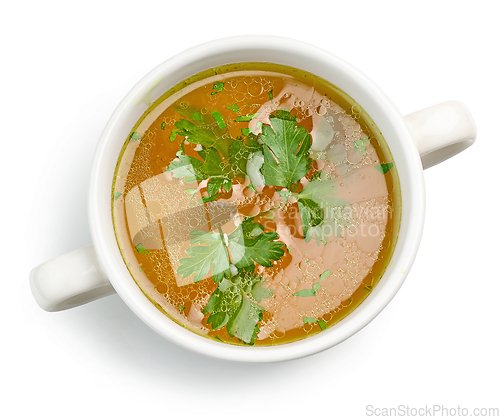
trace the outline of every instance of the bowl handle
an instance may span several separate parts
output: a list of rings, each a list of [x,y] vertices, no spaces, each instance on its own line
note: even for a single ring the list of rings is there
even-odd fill
[[[36,301],[42,309],[51,312],[69,309],[115,293],[114,289],[100,267],[93,244],[48,261],[34,268],[30,274],[30,286]]]
[[[423,169],[429,168],[461,152],[473,144],[476,138],[476,125],[470,112],[464,104],[458,101],[448,101],[424,109],[405,116],[404,119],[411,133],[416,144],[422,161]]]

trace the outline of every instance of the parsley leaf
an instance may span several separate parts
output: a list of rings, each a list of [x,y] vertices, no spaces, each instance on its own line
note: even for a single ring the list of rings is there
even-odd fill
[[[190,245],[205,244],[208,245],[192,246],[185,251],[190,256],[179,259],[180,265],[177,271],[184,279],[194,273],[194,283],[202,280],[209,272],[211,268],[214,282],[220,281],[225,274],[229,276],[230,261],[226,244],[230,249],[232,263],[238,268],[253,274],[256,263],[266,267],[272,267],[274,261],[279,260],[284,254],[283,243],[275,240],[279,237],[276,232],[264,232],[264,228],[261,224],[253,222],[253,217],[247,217],[227,238],[227,244],[221,232],[211,232],[195,231],[191,232]]]
[[[178,130],[177,135],[184,136],[189,142],[201,145],[207,148],[212,147],[219,151],[224,158],[228,158],[229,154],[230,142],[223,138],[224,132],[220,126],[224,126],[224,131],[226,128],[225,123],[220,114],[217,114],[214,110],[214,112],[205,116],[206,118],[211,119],[213,118],[213,122],[199,121],[195,123],[186,119],[182,119],[174,124]],[[198,112],[194,112],[191,116],[192,117],[196,114],[202,115]]]
[[[211,95],[214,95],[223,91],[225,82],[215,82],[213,85],[213,90],[211,93]]]
[[[271,126],[267,125],[262,125],[262,132],[258,137],[267,147],[263,148],[264,156],[265,160],[262,169],[267,185],[286,187],[290,192],[294,184],[308,173],[313,160],[308,157],[311,144],[311,136],[304,127],[297,125],[295,116],[291,116],[290,112],[281,110],[270,116]]]
[[[194,121],[205,122],[205,121],[201,113],[199,112],[196,112],[192,113],[192,118]]]
[[[318,203],[313,200],[306,198],[301,198],[296,202],[298,202],[299,212],[301,217],[303,232],[303,236],[306,237],[310,228],[320,225],[324,219],[324,214],[323,210]]]
[[[321,288],[321,284],[319,282],[315,282],[317,283],[314,283],[312,288],[310,289],[302,289],[294,293],[294,296],[305,297],[316,296],[316,292]]]
[[[248,122],[250,121],[260,114],[258,111],[257,113],[244,115],[245,116],[239,116],[233,121],[238,122]]]
[[[317,227],[321,228],[326,220],[329,223],[335,223],[334,214],[334,208],[347,205],[349,201],[337,197],[337,180],[310,180],[306,185],[302,191],[294,195],[297,200],[301,217],[304,237],[306,241],[310,239],[315,231],[319,234]],[[337,230],[329,230],[332,232]]]
[[[258,193],[254,185],[252,184],[254,183],[251,183],[246,187],[256,194],[258,194]]]
[[[296,195],[298,201],[299,199],[306,200],[311,200],[317,203],[324,209],[348,204],[347,200],[338,197],[338,188],[336,179],[330,180],[317,180],[308,182],[302,191]]]
[[[366,150],[370,137],[366,137],[366,138],[359,139],[354,141],[353,143],[355,150],[356,150],[364,156],[366,155]]]
[[[214,131],[227,128],[224,120],[219,112],[213,111],[210,115],[217,125],[199,125],[184,118],[175,123],[176,129],[172,131],[170,138],[171,142],[178,135],[183,136],[190,142],[201,146],[198,152],[199,158],[186,155],[184,143],[182,143],[176,159],[165,169],[173,172],[173,176],[177,178],[183,178],[185,183],[210,179],[208,187],[209,197],[204,197],[204,202],[218,198],[211,193],[218,191],[222,185],[227,193],[232,187],[233,179],[237,177],[245,177],[247,173],[247,162],[250,155],[262,149],[262,145],[257,140],[256,136],[249,132],[246,139],[239,137],[233,140],[223,138]],[[217,180],[209,178],[222,178]]]
[[[145,253],[145,255],[149,255],[150,252],[146,249],[142,243],[140,243],[136,246],[135,247],[136,249],[139,254]]]
[[[223,177],[225,166],[219,153],[214,148],[203,149],[198,152],[199,155],[202,160],[189,156],[184,153],[184,148],[182,145],[177,155],[178,159],[171,162],[167,169],[167,170],[172,171],[174,178],[184,178],[182,182],[186,183],[204,180],[213,177]]]
[[[241,177],[245,177],[247,174],[247,162],[250,156],[250,155],[262,150],[262,145],[259,143],[254,135],[249,134],[246,141],[240,138],[238,138],[232,141],[230,149],[230,158],[229,160],[234,176]]]
[[[313,323],[317,322],[316,318],[312,317],[303,317],[303,324]]]
[[[185,252],[190,256],[179,259],[180,265],[177,271],[184,279],[194,273],[194,282],[200,282],[212,269],[212,275],[214,282],[221,281],[224,275],[230,276],[230,266],[228,252],[221,232],[215,232],[193,231],[191,233],[192,237],[190,241],[190,245],[199,244],[208,244],[199,246],[191,246]]]
[[[234,112],[240,112],[240,109],[236,102],[235,104],[229,105],[225,108],[229,110],[230,110]]]
[[[322,281],[326,279],[326,277],[327,277],[331,276],[331,272],[330,269],[327,269],[327,270],[323,272],[323,273],[319,275],[320,280]]]
[[[383,174],[387,173],[393,166],[393,163],[384,163],[380,165],[376,165],[375,168],[376,169]]]
[[[228,237],[229,246],[233,263],[238,268],[250,272],[254,271],[256,263],[265,267],[272,267],[274,261],[279,260],[284,254],[283,243],[275,241],[278,237],[277,232],[270,232],[264,233],[264,228],[260,223],[253,223],[254,217],[247,217]]]
[[[173,142],[178,134],[180,130],[176,128],[172,130],[170,135],[169,138],[170,142]]]
[[[217,138],[214,132],[209,128],[199,126],[190,121],[182,119],[176,122],[175,126],[178,130],[177,134],[185,137],[189,142],[199,144],[206,147],[215,147],[219,143]]]
[[[226,125],[224,120],[221,114],[217,111],[213,111],[211,114],[220,129],[222,129],[226,128]]]
[[[265,287],[265,282],[260,275],[248,274],[239,274],[229,278],[225,278],[220,282],[215,290],[210,297],[203,311],[204,314],[210,314],[207,320],[207,324],[211,324],[212,329],[215,330],[226,326],[228,333],[231,337],[235,336],[247,344],[253,345],[259,331],[258,322],[262,320],[264,308],[258,304],[262,299],[272,297],[273,291]]]
[[[312,317],[303,317],[303,322],[304,326],[306,324],[313,323],[317,322],[321,330],[324,330],[326,327],[326,322],[323,320],[317,320],[316,318]]]
[[[141,139],[143,137],[136,132],[132,132],[130,136],[131,141],[135,141],[134,142]]]

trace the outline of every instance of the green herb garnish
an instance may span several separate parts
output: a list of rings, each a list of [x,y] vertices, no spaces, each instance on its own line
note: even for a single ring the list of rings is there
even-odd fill
[[[211,270],[215,282],[220,281],[223,275],[229,276],[230,263],[234,264],[237,268],[252,273],[255,269],[255,263],[267,267],[271,267],[274,261],[278,260],[284,255],[283,243],[275,241],[278,237],[277,232],[270,232],[264,233],[264,229],[261,224],[253,222],[253,217],[249,217],[228,236],[221,233],[196,231],[191,232],[192,237],[190,245],[199,244],[203,246],[192,246],[185,251],[189,256],[180,260],[180,265],[177,271],[184,278],[194,274],[194,282],[201,281]],[[227,246],[231,253],[232,262],[230,261]]]
[[[331,276],[331,272],[330,269],[327,269],[326,271],[321,274],[320,275],[319,277],[321,281],[325,280],[327,276],[328,277]]]
[[[300,290],[295,293],[294,292],[294,296],[305,297],[316,296],[316,292],[321,288],[321,284],[319,282],[315,282],[317,283],[314,283],[312,288],[310,289],[304,289]]]
[[[186,137],[187,140],[192,143],[199,144],[208,148],[214,148],[220,152],[224,156],[228,156],[228,145],[217,136],[211,128],[201,126],[197,125],[190,121],[183,119],[175,123],[175,127],[179,130],[177,134]]]
[[[267,185],[286,187],[291,192],[294,184],[308,173],[313,160],[309,158],[309,154],[311,145],[311,136],[304,127],[297,125],[295,116],[291,116],[289,111],[280,110],[276,111],[276,115],[270,115],[271,126],[267,125],[263,125],[262,132],[258,137],[267,147],[263,147],[264,159],[265,159],[262,170]]]
[[[130,139],[135,142],[136,141],[141,139],[143,137],[136,132],[132,132],[131,136],[130,134]]]
[[[306,237],[310,228],[320,225],[324,219],[324,214],[323,210],[317,202],[313,200],[305,198],[298,198],[298,204],[299,210],[302,222],[303,236]]]
[[[114,195],[114,200],[116,200],[124,193],[119,192],[115,192]]]
[[[224,240],[224,235],[220,232],[216,232],[192,231],[191,236],[190,245],[201,244],[206,244],[201,246],[191,246],[185,251],[189,256],[179,260],[180,264],[177,272],[184,278],[188,277],[194,273],[194,283],[201,281],[212,269],[212,276],[215,282],[221,281],[224,275],[230,276],[230,265],[228,253]]]
[[[324,330],[326,327],[326,322],[322,320],[317,320],[316,318],[312,317],[303,317],[303,322],[304,326],[306,324],[315,323],[317,322],[321,330]]]
[[[161,129],[164,130],[166,126],[166,123],[164,122],[162,122],[160,126]]]
[[[143,243],[139,243],[135,248],[139,254],[145,253],[145,255],[149,255],[150,252],[141,244]]]
[[[265,309],[255,303],[272,296],[273,291],[265,287],[265,283],[262,277],[255,273],[255,264],[270,267],[278,260],[284,255],[283,243],[276,241],[278,237],[277,232],[264,232],[264,228],[260,223],[255,223],[253,217],[248,217],[229,235],[220,232],[207,232],[197,231],[191,232],[190,247],[185,251],[189,256],[181,259],[177,272],[184,278],[194,274],[194,282],[200,281],[211,272],[213,281],[219,284],[203,310],[203,314],[210,314],[207,323],[211,325],[214,330],[225,326],[230,336],[235,336],[248,344],[253,344],[259,330],[257,323],[262,320],[262,313]]]
[[[238,122],[248,122],[250,121],[260,114],[260,113],[256,112],[258,113],[243,115],[245,116],[239,116],[233,121]]]
[[[173,129],[169,137],[170,142],[173,142],[175,139],[180,130],[176,128],[177,129]]]
[[[384,174],[388,172],[393,166],[393,163],[384,163],[380,165],[376,165],[375,168],[376,169],[381,173]]]
[[[259,331],[258,322],[263,320],[263,312],[266,310],[258,304],[261,300],[272,296],[273,291],[265,287],[265,283],[260,275],[252,274],[238,275],[228,278],[224,278],[218,285],[216,289],[209,299],[203,311],[204,314],[210,314],[206,323],[211,325],[213,330],[225,327],[228,333],[231,337],[235,336],[247,344],[253,345]]]
[[[226,107],[226,109],[230,110],[234,112],[240,112],[240,109],[236,102],[235,104],[230,105]]]
[[[274,261],[278,260],[284,255],[283,242],[277,242],[278,236],[277,232],[270,232],[264,233],[264,227],[258,223],[254,223],[254,217],[248,217],[243,222],[234,232],[230,234],[228,238],[229,246],[234,265],[238,268],[246,271],[253,272],[255,268],[255,263],[265,267],[272,267]]]
[[[225,191],[229,191],[232,186],[232,180],[237,177],[245,177],[247,173],[247,161],[250,155],[262,149],[261,145],[253,134],[249,133],[246,139],[240,137],[234,140],[222,138],[218,131],[222,127],[226,128],[221,114],[215,111],[210,114],[218,123],[218,128],[208,126],[198,125],[183,118],[175,123],[176,135],[184,136],[189,142],[197,144],[202,148],[197,149],[198,157],[187,155],[183,142],[177,154],[177,159],[171,162],[165,170],[172,171],[174,178],[183,178],[184,183],[206,180],[209,180],[208,188],[209,197],[203,198],[203,202],[212,201],[218,197],[211,194],[218,191],[222,185]]]
[[[199,112],[196,112],[192,113],[192,119],[195,121],[204,122],[204,120],[203,115]]]
[[[249,189],[255,193],[257,194],[258,193],[255,187],[251,182],[247,187]]]
[[[365,156],[367,152],[366,151],[367,146],[370,139],[370,137],[366,137],[366,138],[359,139],[354,141],[353,143],[355,150],[356,150],[364,156]]]
[[[224,87],[224,82],[215,82],[213,85],[213,90],[211,93],[211,95],[214,95],[223,91]]]
[[[179,304],[179,311],[182,312],[185,308],[185,306],[181,304],[180,306]]]
[[[270,90],[268,93],[269,97],[272,102],[273,99],[273,90]]]
[[[221,114],[217,111],[213,111],[211,114],[220,129],[222,129],[226,128],[226,125],[224,120]]]

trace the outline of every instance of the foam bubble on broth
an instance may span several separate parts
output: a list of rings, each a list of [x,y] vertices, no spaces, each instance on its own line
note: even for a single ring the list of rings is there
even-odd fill
[[[190,78],[156,101],[140,120],[125,143],[117,166],[113,188],[113,218],[116,236],[125,263],[140,288],[155,305],[173,320],[199,334],[232,344],[274,345],[294,341],[318,333],[339,321],[361,303],[376,285],[390,260],[399,229],[400,197],[397,174],[390,153],[380,132],[359,105],[337,88],[306,72],[266,63],[246,63],[211,70]],[[293,118],[312,139],[308,151],[301,150],[307,135],[293,152],[269,147],[268,136],[278,132],[277,124],[288,125]],[[281,177],[287,164],[278,159],[284,154],[299,165],[307,161],[307,169],[284,172],[301,177],[286,188],[272,177],[272,166]],[[251,252],[248,242],[263,252]],[[200,257],[211,250],[210,258]],[[260,260],[259,253],[270,258]]]

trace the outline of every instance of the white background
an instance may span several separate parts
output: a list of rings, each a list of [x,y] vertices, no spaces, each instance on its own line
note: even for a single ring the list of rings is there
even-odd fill
[[[499,386],[500,369],[499,180],[500,29],[495,1],[343,1],[267,2],[93,1],[78,2],[45,0],[2,3],[0,87],[2,125],[1,267],[0,316],[2,339],[0,347],[1,384],[0,417],[7,419],[113,419],[146,418],[165,419],[286,418],[359,419],[368,414],[367,404],[379,408],[403,405],[418,408],[436,404],[451,408],[500,407]],[[66,312],[44,313],[36,304],[27,285],[30,270],[42,262],[91,243],[87,220],[86,195],[93,153],[106,120],[129,89],[154,66],[185,49],[205,41],[236,34],[273,34],[291,37],[317,45],[345,59],[373,79],[404,114],[453,98],[467,103],[479,126],[476,145],[451,160],[426,171],[427,205],[426,226],[417,259],[403,287],[386,309],[366,328],[342,344],[314,356],[285,363],[249,365],[222,362],[188,352],[164,340],[141,322],[116,295]]]

